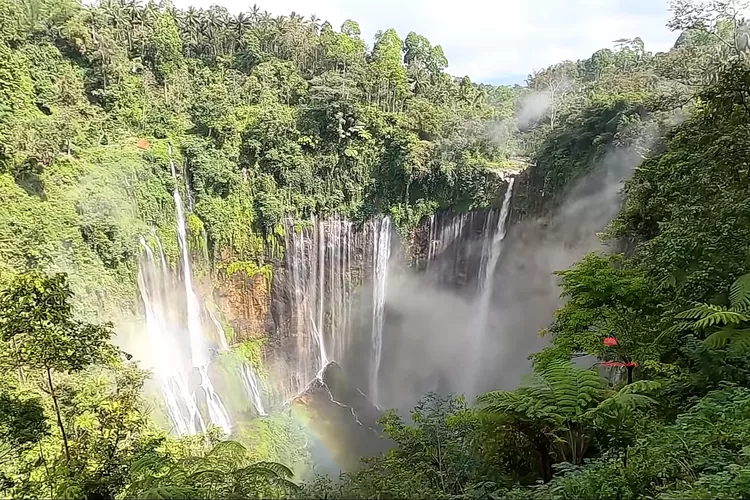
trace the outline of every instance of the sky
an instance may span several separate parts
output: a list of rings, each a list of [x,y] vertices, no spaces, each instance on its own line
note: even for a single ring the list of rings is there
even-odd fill
[[[678,36],[665,27],[669,17],[668,0],[461,0],[453,2],[440,0],[255,0],[258,6],[274,15],[287,15],[293,12],[306,16],[313,14],[339,28],[344,20],[351,19],[359,23],[363,37],[370,46],[377,31],[394,28],[403,39],[411,30],[427,37],[433,45],[441,45],[449,62],[448,73],[457,76],[468,75],[474,82],[497,84],[522,84],[527,76],[533,71],[567,59],[575,60],[588,57],[599,48],[612,48],[614,39],[642,37],[647,50],[656,52],[669,50]],[[254,0],[172,0],[178,8],[192,6],[206,8],[213,4],[223,5],[232,13],[249,10]]]

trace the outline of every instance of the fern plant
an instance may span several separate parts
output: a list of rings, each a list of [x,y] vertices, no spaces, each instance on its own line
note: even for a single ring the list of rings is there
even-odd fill
[[[750,352],[750,273],[741,276],[730,286],[729,305],[719,305],[700,303],[691,308],[676,315],[676,319],[681,320],[675,327],[680,330],[691,329],[708,335],[704,341],[707,346],[715,349],[727,346],[732,350],[741,353]]]
[[[551,478],[551,466],[553,462],[569,462],[577,465],[582,463],[595,430],[602,427],[615,428],[635,409],[650,404],[654,400],[640,393],[656,389],[658,384],[652,381],[637,381],[616,391],[606,387],[606,382],[596,371],[577,368],[569,359],[552,361],[542,366],[536,366],[535,371],[520,387],[512,391],[493,391],[478,397],[479,411],[499,424],[511,427],[525,437],[528,443],[534,447],[540,456],[540,464],[545,480]]]
[[[125,494],[125,498],[226,498],[230,499],[251,498],[282,498],[298,491],[299,487],[291,480],[293,472],[284,465],[274,462],[248,463],[247,450],[242,444],[230,440],[220,442],[203,456],[193,456],[176,461],[164,455],[150,454],[136,461],[131,468],[131,476],[137,478],[130,485]]]

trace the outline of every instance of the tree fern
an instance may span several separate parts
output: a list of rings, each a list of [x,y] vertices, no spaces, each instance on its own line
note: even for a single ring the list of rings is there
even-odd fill
[[[525,398],[525,395],[517,392],[503,391],[491,391],[478,397],[477,401],[481,408],[486,412],[494,414],[501,414],[514,411],[521,403],[522,398]]]
[[[291,481],[293,473],[287,466],[273,462],[260,462],[248,465],[247,449],[241,444],[233,441],[223,441],[218,443],[203,457],[191,457],[175,462],[163,457],[145,457],[134,464],[131,474],[146,476],[132,482],[127,491],[128,498],[209,498],[220,497],[247,498],[296,492],[299,487]]]
[[[590,370],[583,370],[576,367],[568,360],[557,360],[546,365],[534,379],[534,383],[524,388],[537,415],[554,417],[558,421],[573,419],[582,414],[585,408],[596,399],[602,388],[600,377],[594,372]]]
[[[247,451],[244,445],[236,441],[230,440],[225,440],[218,443],[210,450],[206,457],[227,457],[233,459],[243,459]]]
[[[750,310],[750,273],[741,276],[734,282],[730,288],[730,300],[731,306],[734,310],[746,312]]]
[[[729,306],[709,304],[697,304],[693,307],[676,315],[676,319],[687,322],[678,324],[698,331],[710,331],[704,342],[708,348],[719,349],[729,344],[730,349],[739,352],[750,352],[750,274],[746,274],[739,277],[731,286],[729,296],[730,302]]]
[[[639,381],[614,392],[605,388],[605,381],[596,371],[577,368],[570,360],[554,360],[540,367],[535,366],[535,373],[514,391],[495,391],[480,396],[477,400],[480,413],[492,415],[501,425],[514,425],[531,441],[543,447],[546,441],[555,449],[559,459],[580,463],[583,459],[594,429],[601,425],[616,425],[630,412],[653,402],[651,398],[639,393],[653,390],[659,386],[655,382]]]
[[[262,462],[258,462],[246,468],[253,471],[266,471],[269,473],[281,478],[290,478],[294,475],[293,471],[286,466],[282,464],[275,462],[264,461]]]
[[[736,325],[747,320],[747,315],[740,312],[734,311],[724,306],[708,304],[700,304],[692,308],[677,315],[676,319],[685,319],[694,320],[693,326],[697,329],[705,329],[713,326],[722,325]]]

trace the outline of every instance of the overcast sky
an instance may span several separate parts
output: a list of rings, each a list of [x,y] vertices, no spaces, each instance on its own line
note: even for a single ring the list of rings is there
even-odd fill
[[[642,37],[648,50],[655,52],[667,50],[678,36],[664,27],[669,17],[668,0],[461,0],[455,1],[437,0],[255,0],[259,7],[275,15],[287,15],[293,11],[306,17],[312,14],[329,21],[338,29],[346,19],[358,21],[364,38],[370,46],[375,32],[394,27],[403,39],[411,30],[426,36],[433,44],[442,46],[449,61],[448,73],[458,76],[469,75],[472,81],[497,84],[522,83],[529,72],[563,60],[586,58],[599,48],[612,47],[615,39]],[[184,8],[190,5],[204,8],[218,3],[234,13],[248,10],[254,0],[173,0],[177,7]]]

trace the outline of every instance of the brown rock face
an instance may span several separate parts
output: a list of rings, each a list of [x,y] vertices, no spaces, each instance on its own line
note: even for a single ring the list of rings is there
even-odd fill
[[[220,255],[213,274],[211,294],[224,319],[229,323],[234,331],[234,337],[231,342],[236,343],[251,339],[265,336],[275,329],[271,315],[272,298],[271,293],[271,284],[267,276],[259,271],[249,275],[248,271],[256,271],[257,267],[249,266],[245,269],[237,269],[230,273],[226,272],[231,264],[245,260],[235,255],[228,249],[223,249]],[[275,262],[270,265],[275,268]]]
[[[270,311],[270,293],[268,280],[261,273],[251,277],[245,271],[240,271],[228,276],[220,277],[215,294],[219,307],[224,315],[228,318],[235,332],[234,342],[238,342],[265,335]]]

